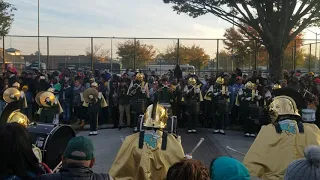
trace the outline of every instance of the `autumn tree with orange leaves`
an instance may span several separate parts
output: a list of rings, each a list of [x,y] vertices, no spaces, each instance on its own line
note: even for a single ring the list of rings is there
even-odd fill
[[[247,31],[239,28],[238,29],[232,28],[227,29],[224,35],[225,38],[224,43],[229,54],[233,57],[234,61],[239,68],[242,63],[249,66],[254,67],[255,63],[255,57],[257,61],[257,66],[266,66],[268,63],[268,53],[265,47],[260,41],[256,40],[250,40],[253,35],[256,39],[260,39],[258,33],[252,28],[246,25]],[[303,34],[301,33],[296,36],[296,38],[290,42],[285,50],[283,60],[283,65],[284,69],[292,69],[294,60],[294,52],[296,52],[295,57],[297,66],[300,66],[304,64],[304,53],[302,48],[303,42]],[[256,57],[254,56],[256,52]]]

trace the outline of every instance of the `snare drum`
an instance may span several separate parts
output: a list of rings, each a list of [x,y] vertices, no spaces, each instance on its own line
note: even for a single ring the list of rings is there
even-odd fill
[[[42,162],[43,162],[48,165],[51,169],[53,169],[59,164],[61,160],[61,156],[62,156],[69,141],[71,139],[75,136],[75,132],[70,126],[64,125],[42,124],[34,124],[28,127],[28,131],[31,136],[33,142],[42,152]]]
[[[303,122],[315,122],[316,119],[315,115],[316,111],[312,109],[302,109],[302,118]]]

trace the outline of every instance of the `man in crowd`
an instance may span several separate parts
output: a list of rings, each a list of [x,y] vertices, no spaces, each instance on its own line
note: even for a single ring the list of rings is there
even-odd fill
[[[102,173],[94,173],[91,168],[92,168],[95,162],[93,142],[87,138],[82,136],[78,136],[70,140],[66,148],[62,158],[62,167],[59,172],[51,174],[46,174],[41,176],[36,179],[39,180],[73,180],[77,179],[88,180],[114,180],[110,175]]]

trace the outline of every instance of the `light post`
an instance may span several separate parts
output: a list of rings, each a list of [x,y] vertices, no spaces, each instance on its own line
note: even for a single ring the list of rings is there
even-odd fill
[[[252,67],[251,60],[252,60],[251,57],[251,49],[248,45],[247,50],[247,52],[249,56],[249,71],[251,71],[251,65]]]

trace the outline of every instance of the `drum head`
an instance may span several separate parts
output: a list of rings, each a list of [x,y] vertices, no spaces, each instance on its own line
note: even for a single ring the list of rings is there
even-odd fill
[[[44,154],[44,162],[52,169],[53,169],[60,163],[61,159],[62,156],[66,148],[69,141],[74,137],[75,137],[75,132],[70,126],[64,125],[61,126],[57,126],[53,131],[47,142],[45,149],[46,151]]]
[[[43,156],[42,158],[43,162],[47,164],[51,169],[53,169],[60,163],[61,159],[61,158],[70,139],[74,138],[75,137],[75,133],[73,129],[69,126],[65,125],[58,126],[50,124],[37,124],[29,127],[28,126],[28,130],[30,134],[35,145],[42,150],[42,154]]]

